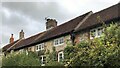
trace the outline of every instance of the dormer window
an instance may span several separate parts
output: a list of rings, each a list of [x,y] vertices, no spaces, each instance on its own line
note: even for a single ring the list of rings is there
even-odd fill
[[[44,50],[44,43],[42,43],[37,45],[36,46],[36,51]]]

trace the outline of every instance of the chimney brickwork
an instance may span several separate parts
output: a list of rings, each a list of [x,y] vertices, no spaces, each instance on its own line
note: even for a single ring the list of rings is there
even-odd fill
[[[19,34],[19,39],[23,39],[24,37],[24,33],[22,29],[21,32]]]
[[[13,43],[14,41],[13,34],[11,34],[10,41],[10,43]]]
[[[47,23],[46,21],[46,30],[48,30],[57,26],[57,21],[54,19],[46,19]]]

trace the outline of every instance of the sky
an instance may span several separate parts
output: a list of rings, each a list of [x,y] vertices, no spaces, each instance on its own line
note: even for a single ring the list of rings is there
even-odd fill
[[[38,33],[42,32],[46,30],[45,23],[46,23],[45,18],[45,17],[52,18],[57,20],[58,24],[59,25],[68,21],[76,17],[86,13],[90,11],[93,11],[94,13],[109,7],[118,3],[120,1],[118,0],[1,0],[0,3],[0,47],[2,47],[9,43],[9,39],[12,33],[13,35],[14,33],[14,40],[20,39],[19,38],[19,32],[20,32],[22,28],[25,34],[25,38],[29,37]]]

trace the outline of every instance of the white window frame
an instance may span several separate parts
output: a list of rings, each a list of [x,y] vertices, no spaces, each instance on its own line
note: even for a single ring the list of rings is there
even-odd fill
[[[58,61],[59,63],[61,59],[60,58],[60,54],[62,54],[62,61],[64,59],[64,55],[63,51],[62,51],[58,53]]]
[[[24,52],[24,49],[22,49],[18,50],[22,53]]]
[[[26,55],[28,55],[28,50],[24,51],[26,52]]]
[[[54,46],[59,46],[64,44],[64,37],[60,37],[62,38],[58,38],[54,40]],[[56,45],[56,43],[57,43],[57,44]]]
[[[101,29],[100,32],[101,30],[101,34],[102,34],[103,30],[103,29],[103,28],[102,27],[98,27],[98,28],[91,29],[90,32],[90,39],[92,39],[100,37],[102,35],[97,35],[99,34],[98,33],[98,29]],[[92,37],[91,35],[92,31],[95,31],[95,37]]]
[[[96,34],[96,29],[92,29],[91,31],[90,29],[90,39],[94,39],[94,36],[93,38],[91,34],[93,33],[94,30],[95,32],[95,36]]]
[[[43,67],[44,65],[46,64],[42,62],[47,62],[42,60],[44,60],[44,56],[46,61],[46,56],[45,55],[41,55],[40,57],[41,59],[40,60]]]
[[[101,27],[99,27],[97,30],[97,37],[100,37],[101,36],[103,32],[103,28]],[[98,29],[100,29],[100,35],[98,35],[99,30]]]
[[[45,44],[43,43],[36,45],[36,51],[44,50],[44,48]]]

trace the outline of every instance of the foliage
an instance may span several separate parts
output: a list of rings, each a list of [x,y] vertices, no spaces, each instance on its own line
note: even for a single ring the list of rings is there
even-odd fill
[[[69,62],[65,65],[68,66],[102,66],[106,67],[111,66],[120,66],[119,62],[120,64],[120,26],[119,26],[116,24],[110,24],[110,26],[105,28],[104,31],[104,32],[100,38],[96,38],[92,40],[85,41],[79,42],[81,43],[76,46],[73,46],[65,48],[64,53],[65,51],[65,55],[67,55],[67,58],[64,59],[70,59],[66,62]],[[71,54],[75,55],[72,57],[68,55],[73,55]],[[77,52],[73,52],[75,51],[77,50]]]
[[[37,55],[40,56],[45,54],[45,50],[41,50],[37,52]]]
[[[63,63],[61,63],[57,61],[48,61],[50,62],[45,65],[48,66],[63,66]]]
[[[78,52],[78,48],[77,48],[74,46],[67,46],[64,50],[64,64],[67,64],[70,60],[71,59],[76,56],[77,52]]]
[[[63,66],[63,63],[62,62],[58,62],[57,59],[57,53],[55,49],[55,47],[53,47],[53,50],[50,54],[50,52],[46,55],[46,59],[47,61],[46,66]]]
[[[111,24],[107,27],[108,26],[104,25],[104,31],[101,37],[97,38],[95,38],[92,40],[88,40],[82,41],[78,44],[74,46],[68,44],[68,45],[64,50],[64,61],[62,62],[58,62],[57,59],[57,53],[55,47],[53,47],[53,51],[51,52],[47,51],[47,53],[44,51],[40,51],[39,54],[38,52],[39,56],[45,54],[46,56],[46,64],[44,65],[49,66],[64,66],[62,65],[69,66],[102,66],[106,67],[111,66],[118,66],[119,68],[120,64],[119,65],[120,61],[120,26],[117,25],[119,24]],[[40,63],[39,58],[36,53],[29,52],[27,56],[25,52],[20,54],[15,54],[13,53],[9,55],[8,55],[5,57],[3,57],[3,64],[1,65],[6,66],[40,66]]]
[[[18,53],[20,54],[13,53],[3,57],[2,62],[3,60],[2,65],[3,66],[40,66],[39,56],[38,58],[37,54],[33,53],[34,52],[29,52],[28,55],[24,52],[22,53]]]
[[[89,42],[84,40],[85,41],[81,41],[77,46],[79,48],[84,48],[89,47],[90,43],[89,45]]]
[[[47,55],[47,61],[49,64],[49,61],[57,61],[57,52],[55,51],[55,47],[53,47],[53,50],[50,54],[50,51]]]

